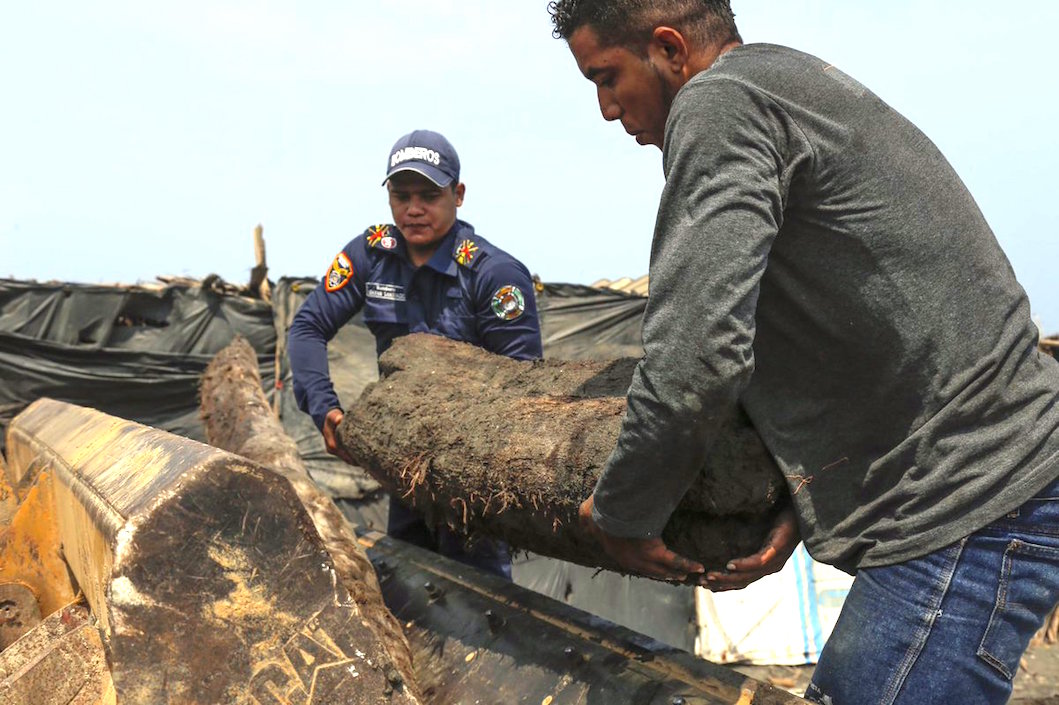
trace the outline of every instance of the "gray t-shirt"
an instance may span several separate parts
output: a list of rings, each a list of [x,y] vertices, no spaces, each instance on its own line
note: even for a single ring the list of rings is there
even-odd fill
[[[604,530],[622,536],[657,536],[702,464],[719,422],[740,400],[788,479],[805,543],[813,557],[847,570],[908,560],[950,544],[1021,504],[1059,474],[1059,363],[1039,353],[1027,298],[974,200],[942,154],[917,128],[856,81],[819,59],[778,45],[747,45],[732,50],[680,89],[666,125],[664,160],[666,178],[651,252],[650,295],[643,328],[645,355],[633,376],[621,437],[596,488],[596,519]]]

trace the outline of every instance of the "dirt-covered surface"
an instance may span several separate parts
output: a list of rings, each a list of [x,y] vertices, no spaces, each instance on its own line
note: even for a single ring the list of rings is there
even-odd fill
[[[589,495],[617,439],[625,406],[625,395],[636,360],[518,362],[475,347],[430,335],[411,335],[397,339],[380,361],[382,380],[368,387],[347,412],[338,433],[350,454],[392,493],[399,494],[437,523],[504,539],[517,547],[589,566],[612,567],[599,547],[584,542],[574,528],[578,504]],[[744,414],[730,421],[707,461],[703,472],[679,507],[663,535],[673,549],[713,567],[758,550],[774,513],[786,497],[786,483]]]
[[[1048,644],[1038,641],[1031,645],[1024,657],[1014,683],[1011,705],[1059,705],[1059,644]],[[798,695],[803,695],[812,674],[813,666],[747,666],[735,665],[729,667],[751,677],[776,685]]]

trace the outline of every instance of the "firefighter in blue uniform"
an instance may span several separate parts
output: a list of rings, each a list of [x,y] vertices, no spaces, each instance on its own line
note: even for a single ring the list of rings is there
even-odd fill
[[[363,320],[375,337],[378,355],[385,351],[396,337],[415,332],[431,333],[477,345],[489,351],[522,360],[540,359],[543,353],[532,279],[523,264],[477,235],[471,225],[455,217],[465,195],[465,185],[459,181],[460,163],[453,146],[439,133],[419,129],[401,138],[391,150],[385,179],[394,225],[373,225],[339,251],[325,277],[296,314],[289,331],[288,350],[297,402],[321,429],[328,451],[341,457],[334,433],[344,414],[328,374],[326,345],[342,325],[363,308]],[[391,535],[510,578],[510,559],[506,545],[482,538],[468,543],[446,527],[427,527],[420,514],[391,497],[388,531]]]

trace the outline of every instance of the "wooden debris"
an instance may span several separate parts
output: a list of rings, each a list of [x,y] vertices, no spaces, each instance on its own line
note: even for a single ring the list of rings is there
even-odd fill
[[[272,296],[271,285],[267,277],[268,270],[265,243],[263,235],[263,226],[259,224],[254,229],[253,238],[255,254],[255,265],[251,270],[251,277],[247,288],[251,295],[271,303]]]

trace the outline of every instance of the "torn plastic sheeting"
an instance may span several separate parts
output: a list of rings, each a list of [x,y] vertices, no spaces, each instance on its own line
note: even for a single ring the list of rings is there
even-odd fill
[[[0,332],[82,348],[101,350],[114,349],[211,355],[223,348],[237,334],[247,338],[260,354],[272,354],[275,346],[271,307],[267,303],[246,297],[221,294],[213,290],[181,284],[157,287],[96,285],[26,282],[0,279]]]
[[[82,405],[199,440],[205,439],[197,409],[198,378],[214,354],[239,334],[247,338],[258,353],[263,377],[271,391],[273,380],[275,341],[271,306],[264,302],[184,284],[157,287],[88,285],[0,280],[0,449],[5,442],[2,434],[12,417],[38,398],[49,397]]]
[[[198,380],[212,356],[116,350],[92,350],[0,333],[0,429],[5,429],[12,418],[29,404],[43,396],[98,409],[104,412],[198,440],[204,440],[205,436],[198,413]],[[270,356],[259,358],[267,386],[271,388],[273,363]]]

